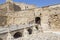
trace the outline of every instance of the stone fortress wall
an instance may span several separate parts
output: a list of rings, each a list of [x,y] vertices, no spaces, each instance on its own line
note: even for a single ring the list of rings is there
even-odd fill
[[[14,9],[14,7],[16,7],[16,4],[14,4],[14,6],[10,2],[8,7],[9,9],[8,10],[5,9],[5,11],[4,12],[1,11],[0,13],[0,18],[1,20],[0,20],[0,25],[1,27],[0,28],[2,28],[3,29],[8,27],[9,30],[11,30],[9,32],[4,32],[5,30],[2,31],[0,30],[0,40],[7,40],[7,38],[9,33],[11,34],[12,40],[59,40],[60,39],[60,31],[59,31],[60,29],[59,29],[60,27],[59,26],[60,26],[60,17],[59,16],[60,16],[60,11],[59,10],[60,10],[60,5],[59,4],[58,5],[46,6],[46,7],[42,7],[42,8],[35,8],[35,7],[31,7],[32,9],[30,9],[30,5],[29,8],[27,7],[27,9],[23,10],[22,9],[26,8],[26,7],[23,5],[23,7],[21,8],[21,10],[16,11],[17,9]],[[15,25],[17,27],[13,29],[10,29],[10,27],[9,26],[14,27],[14,26],[11,25]],[[24,26],[24,27],[23,26],[19,26],[19,25],[25,25],[28,24],[29,25],[29,27],[28,26]],[[30,26],[30,24],[34,24],[34,25]],[[16,29],[19,26],[20,29]],[[59,32],[59,34],[54,32]],[[8,8],[5,5],[4,7]],[[14,29],[16,29],[15,31]],[[9,11],[7,12],[7,11]],[[5,14],[3,15],[3,14]],[[2,27],[2,26],[4,26]],[[8,31],[7,29],[6,29]],[[11,4],[11,5],[10,4]],[[17,5],[18,5],[18,4]],[[22,4],[21,4],[22,5]],[[2,8],[3,8],[3,7]],[[19,7],[18,7],[19,8]],[[22,27],[22,28],[21,27]],[[1,33],[2,32],[2,33]]]

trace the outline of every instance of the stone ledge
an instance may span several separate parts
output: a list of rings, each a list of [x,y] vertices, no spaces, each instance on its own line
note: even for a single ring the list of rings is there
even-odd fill
[[[28,27],[34,26],[36,24],[27,24],[25,25],[12,25],[8,26],[10,27],[0,28],[0,34],[8,32],[8,28],[10,32],[13,31],[21,29]]]

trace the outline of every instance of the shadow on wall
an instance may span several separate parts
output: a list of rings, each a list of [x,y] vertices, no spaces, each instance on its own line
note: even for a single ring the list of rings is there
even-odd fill
[[[21,9],[18,5],[14,4],[13,5],[14,11],[21,11]]]
[[[7,16],[0,16],[0,26],[5,26],[7,23]]]
[[[17,38],[22,37],[22,33],[21,32],[17,32],[12,36],[15,38]]]

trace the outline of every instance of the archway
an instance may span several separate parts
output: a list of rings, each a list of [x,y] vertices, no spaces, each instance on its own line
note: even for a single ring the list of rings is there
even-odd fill
[[[27,30],[29,34],[32,34],[32,29],[30,28]]]
[[[41,20],[40,17],[36,17],[35,19],[35,23],[38,24],[40,24]]]
[[[17,32],[13,35],[15,39],[16,38],[22,37],[22,33],[21,32]]]

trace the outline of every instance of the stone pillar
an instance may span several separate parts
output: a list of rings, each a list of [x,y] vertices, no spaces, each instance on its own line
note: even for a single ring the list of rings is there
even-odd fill
[[[28,31],[25,29],[24,28],[23,35],[23,40],[28,40],[29,34],[28,36]]]
[[[42,25],[38,25],[38,32],[43,32],[43,30],[41,26]]]
[[[13,40],[13,36],[9,33],[8,32],[7,39],[5,40]]]
[[[36,34],[37,33],[37,29],[34,27],[32,28],[33,32],[31,33]]]
[[[48,21],[49,17],[49,13],[46,11],[44,11],[41,18],[41,28],[42,26],[43,30],[47,30],[49,28]]]
[[[6,40],[13,40],[13,37],[10,32],[9,28],[7,28],[7,32],[8,31]]]

